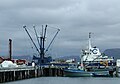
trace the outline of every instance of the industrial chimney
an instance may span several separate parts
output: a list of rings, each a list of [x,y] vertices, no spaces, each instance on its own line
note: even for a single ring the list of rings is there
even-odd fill
[[[12,58],[12,41],[13,40],[9,39],[9,51],[10,61]]]

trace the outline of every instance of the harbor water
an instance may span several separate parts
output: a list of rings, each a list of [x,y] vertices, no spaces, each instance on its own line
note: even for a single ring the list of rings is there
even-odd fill
[[[120,84],[120,78],[114,77],[41,77],[37,78],[33,78],[31,79],[22,80],[11,82],[3,83],[6,84]]]

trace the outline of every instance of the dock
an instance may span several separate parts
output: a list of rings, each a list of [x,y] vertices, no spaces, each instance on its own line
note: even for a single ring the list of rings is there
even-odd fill
[[[42,65],[36,66],[28,66],[14,67],[0,68],[0,83],[2,83],[7,82],[20,80],[33,78],[42,77],[64,77],[65,73],[64,75],[64,69],[69,67],[71,65],[65,64],[49,64],[51,63]],[[120,67],[117,67],[117,65],[115,71],[114,69],[115,74],[113,74],[114,76],[112,77],[119,77],[120,75],[119,76],[120,72]]]
[[[40,77],[48,77],[49,76],[56,77],[60,76],[58,77],[63,77],[64,75],[63,69],[67,66],[55,66],[51,65],[53,66],[47,65],[43,66],[34,66],[36,67],[31,66],[17,67],[14,68],[14,67],[7,68],[9,67],[5,68],[0,68],[0,83],[2,83],[7,82],[20,80],[33,78]]]
[[[15,68],[0,68],[0,83],[13,81],[18,80],[26,79],[35,77],[40,74],[39,73],[37,70],[39,70],[34,68],[34,67],[19,67]]]

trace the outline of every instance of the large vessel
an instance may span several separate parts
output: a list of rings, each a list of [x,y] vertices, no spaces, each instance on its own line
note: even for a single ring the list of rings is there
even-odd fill
[[[93,47],[92,48],[91,41],[91,33],[89,33],[88,47],[89,48],[85,49],[82,50],[81,61],[85,68],[86,69],[88,70],[86,71],[95,71],[93,72],[98,71],[96,72],[101,71],[109,71],[110,75],[112,75],[113,71],[114,73],[115,63],[113,57],[109,57],[106,55],[100,52],[99,48],[95,47],[97,46]]]
[[[77,69],[69,69],[69,67],[66,71],[66,69],[64,70],[65,74],[65,76],[86,76],[101,77],[101,76],[104,77],[113,76],[113,72],[115,71],[115,63],[113,57],[109,57],[104,54],[100,52],[99,48],[95,47],[97,46],[93,47],[92,48],[91,41],[91,33],[89,33],[88,45],[86,49],[83,49],[81,54],[81,58],[80,67],[79,65]]]

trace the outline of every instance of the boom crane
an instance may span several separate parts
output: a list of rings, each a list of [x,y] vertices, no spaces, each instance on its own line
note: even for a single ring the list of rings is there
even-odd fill
[[[23,27],[28,35],[30,39],[35,47],[38,53],[40,54],[40,52],[36,45],[31,36],[26,28],[26,26],[23,26]]]
[[[40,44],[38,35],[34,24],[33,26],[35,33],[38,43],[38,44],[40,48]]]
[[[37,57],[38,62],[37,63],[37,64],[48,63],[50,62],[50,58],[52,61],[52,58],[46,57],[45,56],[46,51],[47,52],[54,40],[60,30],[59,28],[53,37],[51,41],[45,51],[45,41],[47,29],[48,26],[46,24],[45,29],[42,24],[42,33],[39,39],[37,32],[35,28],[35,26],[33,26],[34,30],[37,40],[39,47],[40,48],[37,47],[35,43],[27,29],[26,26],[23,26],[23,27],[28,35],[33,44],[37,51],[40,57],[39,58]]]
[[[60,30],[59,28],[56,33],[48,46],[45,52],[46,53],[50,47],[54,40]]]

